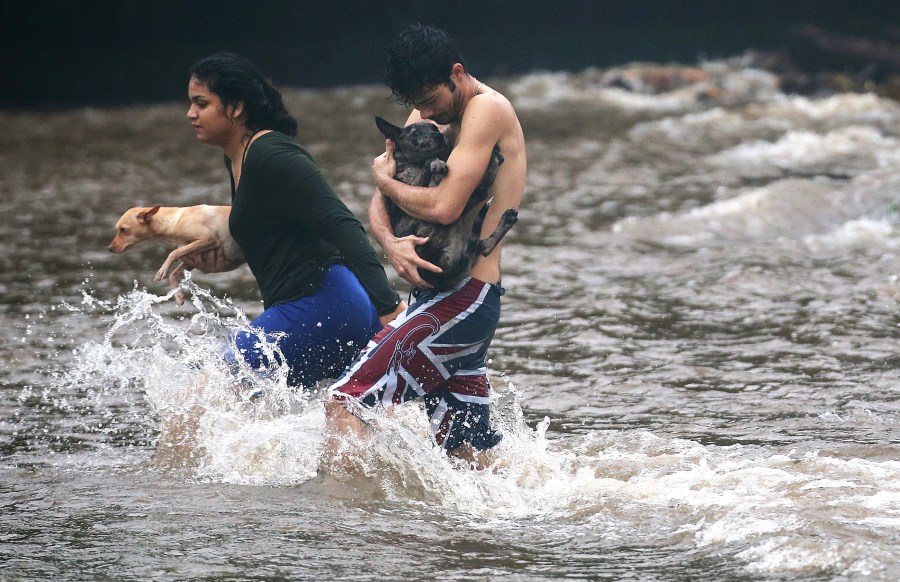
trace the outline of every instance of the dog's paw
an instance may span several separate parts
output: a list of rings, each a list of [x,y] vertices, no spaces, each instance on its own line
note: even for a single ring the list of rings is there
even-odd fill
[[[448,169],[447,164],[442,160],[438,159],[434,159],[430,162],[429,169],[432,175],[444,175],[448,173]]]
[[[162,269],[161,267],[161,269],[157,271],[154,277],[154,281],[161,281],[167,278],[168,274],[167,269]]]
[[[180,306],[184,304],[185,302],[185,296],[183,292],[184,291],[179,290],[175,293],[174,297],[176,304]]]

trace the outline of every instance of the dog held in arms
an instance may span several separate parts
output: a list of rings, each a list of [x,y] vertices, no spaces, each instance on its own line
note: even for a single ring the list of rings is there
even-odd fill
[[[134,207],[125,212],[116,224],[116,234],[108,247],[110,252],[121,253],[142,242],[153,239],[157,240],[169,249],[173,249],[155,275],[154,280],[159,281],[167,278],[172,287],[177,289],[184,276],[185,266],[182,262],[172,269],[174,263],[188,256],[216,249],[222,249],[226,262],[225,271],[234,269],[245,262],[242,252],[230,234],[228,224],[231,207],[222,206],[199,205],[187,207]],[[180,290],[174,297],[179,305],[185,300]]]
[[[495,145],[487,170],[478,186],[472,194],[459,219],[451,225],[429,223],[414,219],[388,198],[384,197],[385,206],[396,237],[412,235],[430,238],[427,243],[416,248],[417,255],[442,268],[441,274],[418,269],[421,277],[439,291],[452,289],[473,267],[479,255],[486,256],[491,253],[503,237],[518,220],[518,210],[511,208],[504,212],[496,230],[484,240],[480,239],[482,225],[491,201],[486,199],[504,158]],[[445,137],[434,124],[426,122],[414,123],[402,128],[376,116],[376,125],[383,134],[395,143],[394,156],[397,165],[395,179],[413,186],[437,186],[447,173],[446,161],[451,150]]]

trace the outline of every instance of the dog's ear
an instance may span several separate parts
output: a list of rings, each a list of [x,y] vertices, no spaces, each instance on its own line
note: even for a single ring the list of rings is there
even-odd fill
[[[160,207],[159,205],[144,211],[137,214],[138,221],[144,224],[148,224],[153,216],[159,211]]]
[[[402,131],[402,128],[392,124],[380,117],[376,116],[375,119],[378,129],[382,132],[384,136],[396,143]]]

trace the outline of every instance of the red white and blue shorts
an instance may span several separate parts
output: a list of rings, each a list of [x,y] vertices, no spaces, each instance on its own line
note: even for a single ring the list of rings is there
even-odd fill
[[[468,277],[452,291],[438,292],[431,290],[420,291],[415,301],[406,311],[377,334],[358,358],[331,387],[330,391],[338,398],[351,396],[366,407],[388,407],[421,397],[424,401],[432,433],[438,445],[449,451],[467,443],[479,451],[491,448],[501,441],[502,436],[491,428],[489,410],[490,388],[486,373],[486,353],[499,321],[502,287]]]

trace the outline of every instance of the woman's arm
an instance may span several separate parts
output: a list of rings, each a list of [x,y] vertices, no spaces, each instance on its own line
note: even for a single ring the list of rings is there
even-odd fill
[[[186,270],[191,270],[196,269],[204,273],[217,273],[231,271],[246,263],[243,259],[239,260],[230,260],[226,258],[223,245],[209,250],[185,256],[180,259]]]
[[[400,303],[400,297],[390,283],[360,222],[335,193],[311,159],[297,150],[296,155],[280,158],[264,171],[272,188],[286,189],[288,194],[283,201],[284,217],[293,221],[328,242],[337,249],[360,282],[375,306],[379,316],[392,314]]]

